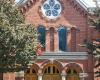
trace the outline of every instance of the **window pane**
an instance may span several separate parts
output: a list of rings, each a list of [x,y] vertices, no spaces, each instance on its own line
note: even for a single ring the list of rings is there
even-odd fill
[[[52,73],[50,72],[51,68],[50,65],[48,68],[48,73]]]
[[[41,43],[44,48],[45,48],[45,28],[43,26],[39,26],[38,29],[39,36],[38,39],[40,43]]]
[[[59,32],[58,31],[59,39],[59,50],[64,51],[68,50],[67,49],[67,45],[66,42],[67,42],[66,38],[67,34],[66,28],[62,27],[58,30]]]
[[[36,73],[37,72],[33,69],[32,68],[32,73]]]
[[[44,73],[47,73],[47,69],[45,69]]]
[[[53,73],[57,73],[55,71],[55,66],[53,66]]]

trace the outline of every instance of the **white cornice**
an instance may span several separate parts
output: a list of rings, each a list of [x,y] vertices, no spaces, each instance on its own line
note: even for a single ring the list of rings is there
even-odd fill
[[[49,59],[51,60],[54,59],[52,60],[57,59],[61,59],[74,60],[84,60],[88,59],[88,55],[87,52],[45,52],[43,55],[39,56],[37,56],[37,59]]]

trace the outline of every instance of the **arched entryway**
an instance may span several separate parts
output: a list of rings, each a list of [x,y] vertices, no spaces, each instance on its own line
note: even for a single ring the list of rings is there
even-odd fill
[[[61,75],[60,74],[61,72],[57,66],[53,64],[48,64],[50,65],[46,65],[43,70],[43,80],[61,80]]]
[[[27,69],[25,73],[25,80],[38,80],[38,78],[36,77],[38,77],[36,73],[35,69]]]
[[[66,74],[66,80],[80,80],[79,73],[82,73],[83,72],[82,69],[78,64],[74,63],[69,63],[66,67],[66,72],[67,76]]]
[[[74,69],[70,69],[65,73],[67,73],[66,80],[80,80],[78,72]]]
[[[38,75],[37,75],[39,67],[35,64],[33,64],[32,67],[28,68],[25,72],[24,77],[25,79],[23,80],[38,80]]]

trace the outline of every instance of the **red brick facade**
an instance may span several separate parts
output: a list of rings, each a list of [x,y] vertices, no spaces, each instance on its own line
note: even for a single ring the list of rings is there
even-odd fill
[[[62,6],[63,6],[63,10],[60,17],[59,18],[59,19],[53,22],[47,21],[42,17],[40,16],[42,15],[39,9],[40,9],[41,3],[42,5],[42,0],[38,0],[40,1],[36,1],[31,8],[26,9],[26,12],[24,14],[26,19],[26,23],[30,23],[35,25],[36,28],[38,25],[44,25],[46,27],[46,31],[47,30],[51,29],[49,28],[52,27],[56,30],[60,25],[63,25],[70,29],[68,37],[71,38],[73,38],[69,35],[71,35],[71,28],[74,27],[76,28],[76,44],[73,45],[76,46],[76,51],[83,51],[86,50],[82,48],[77,45],[83,43],[84,39],[87,39],[88,37],[88,28],[87,15],[84,14],[86,13],[83,14],[80,7],[77,9],[76,8],[75,4],[72,3],[72,0],[61,0]],[[71,50],[72,48],[71,41],[72,39],[69,40],[68,38],[68,45]],[[49,46],[50,45],[45,46],[48,48]],[[48,39],[45,40],[49,41],[49,37]],[[55,41],[55,45],[57,48],[56,44],[57,45]],[[57,36],[55,32],[55,37]]]
[[[49,32],[50,28],[54,28],[54,43],[53,45],[54,49],[52,53],[53,54],[57,54],[55,53],[59,52],[58,35],[58,31],[57,33],[58,28],[62,25],[66,27],[68,29],[68,33],[67,42],[69,51],[70,53],[71,51],[73,55],[74,53],[72,52],[80,52],[86,52],[86,49],[82,47],[81,47],[77,44],[83,44],[84,40],[86,39],[90,40],[96,37],[100,37],[100,35],[93,35],[93,30],[89,28],[88,21],[88,14],[86,10],[78,3],[74,0],[59,0],[61,3],[62,7],[62,11],[61,15],[57,20],[53,21],[47,21],[43,16],[41,12],[40,8],[44,0],[30,0],[30,2],[23,6],[21,9],[25,17],[26,23],[30,23],[34,25],[36,28],[40,25],[43,25],[46,29],[46,52],[51,52],[50,44],[50,34]],[[76,70],[77,71],[81,72],[82,70],[81,71],[82,68],[85,73],[88,73],[88,77],[79,80],[94,80],[93,67],[94,67],[93,58],[91,55],[88,55],[88,59],[82,60],[68,60],[66,59],[58,60],[58,63],[55,59],[54,61],[54,65],[55,64],[59,67],[62,72],[62,73],[66,71],[68,67],[74,67]],[[38,74],[43,72],[41,71],[45,70],[42,68],[45,67],[47,65],[51,64],[51,61],[47,60],[49,61],[42,60],[40,61],[36,60],[38,61],[34,64],[37,64],[41,66],[35,66],[36,70],[37,70]],[[6,80],[13,80],[15,79],[10,79],[6,78],[8,79],[3,79]],[[18,78],[16,78],[20,80],[23,80]],[[33,80],[37,80],[35,79],[30,79]],[[34,66],[35,65],[31,66],[34,67]],[[79,65],[80,67],[78,67]],[[81,69],[79,68],[81,67]]]

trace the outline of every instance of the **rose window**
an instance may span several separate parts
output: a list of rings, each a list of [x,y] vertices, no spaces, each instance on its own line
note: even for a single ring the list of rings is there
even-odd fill
[[[59,17],[61,13],[62,9],[60,2],[57,0],[46,0],[41,7],[41,10],[43,14],[43,16],[49,19],[55,19]]]

